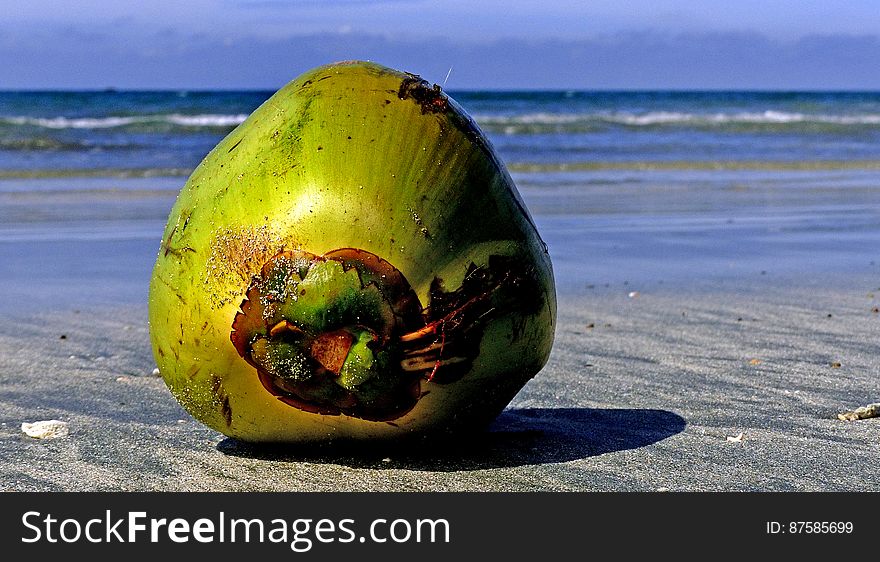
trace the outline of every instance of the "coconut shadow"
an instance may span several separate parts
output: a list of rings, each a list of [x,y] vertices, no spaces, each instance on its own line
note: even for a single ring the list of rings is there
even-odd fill
[[[448,472],[513,467],[564,462],[651,445],[683,431],[687,425],[684,418],[670,411],[649,409],[531,408],[512,408],[504,411],[490,426],[488,430],[452,440],[395,443],[336,443],[318,446],[290,446],[249,444],[228,437],[218,444],[217,449],[226,455],[284,462],[305,462],[342,465],[354,468],[377,469],[399,469]]]

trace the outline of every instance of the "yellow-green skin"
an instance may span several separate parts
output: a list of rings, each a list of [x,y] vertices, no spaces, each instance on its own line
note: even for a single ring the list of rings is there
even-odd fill
[[[307,443],[335,440],[389,439],[438,432],[478,429],[493,419],[545,364],[553,342],[556,308],[555,291],[549,255],[509,176],[486,141],[460,107],[438,91],[428,101],[416,99],[400,88],[417,78],[373,63],[347,62],[312,69],[278,91],[207,155],[183,188],[169,216],[150,286],[149,313],[153,350],[161,374],[174,396],[197,420],[229,436],[246,441]],[[533,273],[540,288],[527,314],[518,309],[496,312],[484,330],[479,353],[469,373],[456,382],[442,385],[421,380],[423,396],[405,415],[389,422],[306,412],[283,402],[262,387],[255,369],[237,353],[230,340],[231,326],[250,282],[268,259],[281,250],[304,250],[318,255],[343,247],[360,248],[386,259],[402,272],[426,307],[431,281],[440,277],[449,291],[459,287],[470,263],[484,267],[489,255],[513,256]]]

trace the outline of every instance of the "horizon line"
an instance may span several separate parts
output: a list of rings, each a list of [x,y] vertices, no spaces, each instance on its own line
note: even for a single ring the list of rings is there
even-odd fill
[[[775,93],[808,94],[818,93],[825,94],[880,94],[880,88],[810,88],[788,87],[783,88],[761,87],[629,87],[595,87],[591,88],[571,87],[538,87],[534,88],[524,87],[515,88],[503,87],[494,87],[476,88],[443,88],[444,93],[490,93],[509,94],[522,93],[699,93]],[[44,87],[0,88],[0,93],[34,93],[38,94],[55,93],[82,93],[87,94],[118,93],[257,93],[276,92],[287,84],[276,87],[248,87],[244,88],[228,87],[118,87],[111,86],[103,87]]]

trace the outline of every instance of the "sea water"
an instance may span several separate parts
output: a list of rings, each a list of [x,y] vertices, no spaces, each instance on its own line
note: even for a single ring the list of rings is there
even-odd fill
[[[451,93],[485,132],[507,166],[549,246],[561,291],[581,291],[597,285],[621,288],[777,275],[779,279],[803,279],[833,271],[863,276],[880,270],[880,92],[669,92],[553,91],[503,92],[469,91]],[[0,92],[0,275],[6,288],[5,308],[28,302],[51,306],[99,301],[145,302],[147,282],[168,211],[185,179],[210,149],[273,93],[267,91],[57,92]]]

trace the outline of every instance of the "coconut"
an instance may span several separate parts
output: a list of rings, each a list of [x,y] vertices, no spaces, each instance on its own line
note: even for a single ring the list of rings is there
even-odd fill
[[[181,190],[165,228],[150,286],[149,309],[151,341],[158,368],[174,396],[194,417],[215,430],[244,441],[306,443],[333,440],[391,439],[478,430],[490,422],[546,363],[553,341],[557,302],[549,253],[508,172],[477,125],[453,99],[418,76],[357,60],[321,67],[299,76],[268,99],[208,154]]]

